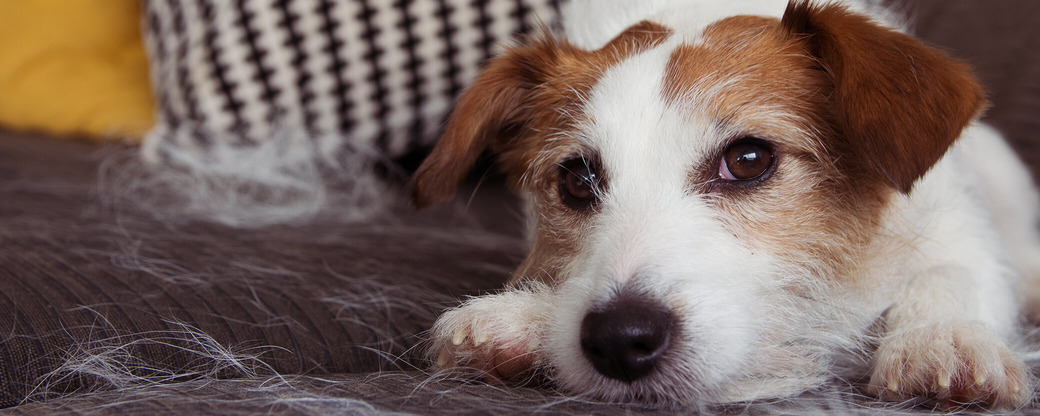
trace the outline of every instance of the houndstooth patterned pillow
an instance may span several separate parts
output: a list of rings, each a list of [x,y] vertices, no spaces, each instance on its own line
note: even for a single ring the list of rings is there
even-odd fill
[[[247,146],[262,144],[278,134],[302,134],[311,137],[335,137],[394,158],[435,140],[444,117],[459,92],[474,78],[481,61],[492,55],[496,43],[537,26],[551,23],[559,13],[558,0],[145,0],[146,43],[151,61],[151,75],[159,110],[157,124],[145,139],[143,150],[148,160],[163,160],[165,148],[204,154],[216,145]]]

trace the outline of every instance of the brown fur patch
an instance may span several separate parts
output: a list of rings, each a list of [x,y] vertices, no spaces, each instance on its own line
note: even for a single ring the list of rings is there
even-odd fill
[[[421,208],[446,199],[453,195],[457,186],[482,152],[487,150],[499,155],[499,164],[517,185],[549,136],[572,125],[584,96],[592,87],[602,72],[627,56],[658,44],[669,36],[670,30],[654,23],[643,22],[628,29],[598,51],[585,51],[563,41],[556,40],[546,33],[537,38],[529,39],[526,44],[508,49],[503,55],[489,60],[487,67],[461,96],[440,140],[413,177],[412,200],[416,207]]]
[[[720,130],[726,131],[736,139],[745,136],[759,137],[777,145],[782,154],[812,159],[822,164],[831,164],[836,150],[819,140],[819,135],[830,135],[829,124],[820,110],[822,98],[829,94],[831,87],[819,71],[814,70],[815,61],[803,53],[800,45],[780,30],[776,19],[748,16],[738,16],[719,21],[706,28],[701,43],[680,45],[674,50],[668,63],[664,87],[662,93],[666,100],[712,120]],[[717,158],[711,158],[695,179],[698,184],[707,184],[717,176]]]
[[[778,110],[796,117],[797,128],[808,129],[819,123],[813,104],[827,85],[811,69],[813,60],[802,53],[798,44],[786,38],[777,28],[776,20],[762,17],[737,16],[714,23],[704,30],[702,42],[681,45],[673,51],[668,67],[663,94],[666,99],[684,105],[683,100],[695,100],[699,111],[705,111],[717,121],[740,119],[744,122],[743,129],[766,133],[775,128],[768,117],[747,116],[747,113],[758,113]]]

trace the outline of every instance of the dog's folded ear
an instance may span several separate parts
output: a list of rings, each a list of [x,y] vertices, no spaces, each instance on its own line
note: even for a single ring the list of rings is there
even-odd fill
[[[557,54],[557,44],[547,35],[538,38],[529,39],[527,44],[511,48],[503,55],[490,59],[473,84],[462,93],[438,143],[413,176],[411,187],[412,204],[420,209],[450,198],[455,192],[458,185],[485,150],[496,152],[508,141],[519,133],[518,129],[526,124],[524,117],[525,107],[530,105],[529,98],[533,90],[545,80]]]
[[[967,66],[907,35],[882,26],[839,5],[817,5],[809,1],[796,0],[789,4],[782,21],[783,29],[804,43],[806,48],[833,82],[834,90],[826,103],[845,147],[865,171],[904,193],[909,193],[915,182],[941,158],[967,125],[979,114],[986,104],[984,93]]]
[[[670,29],[650,22],[640,22],[621,33],[607,45],[596,51],[583,50],[567,42],[553,38],[546,28],[542,34],[527,39],[523,44],[510,48],[502,55],[491,59],[472,85],[461,95],[438,143],[412,178],[411,193],[413,206],[422,208],[447,199],[454,194],[459,183],[484,151],[496,154],[502,167],[515,177],[521,176],[537,145],[532,142],[534,136],[565,128],[568,120],[567,114],[576,110],[584,98],[583,93],[593,85],[598,74],[612,63],[659,43],[670,35]]]

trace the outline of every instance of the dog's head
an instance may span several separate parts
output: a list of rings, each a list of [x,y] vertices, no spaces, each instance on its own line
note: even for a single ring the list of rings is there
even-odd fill
[[[634,25],[600,50],[586,51],[545,35],[495,57],[461,98],[443,137],[414,178],[413,199],[419,207],[447,199],[482,151],[493,152],[511,184],[528,198],[533,218],[531,250],[515,278],[543,280],[557,289],[541,344],[556,380],[572,390],[608,399],[681,401],[756,396],[740,389],[747,379],[766,394],[803,387],[825,361],[817,330],[843,318],[826,315],[842,308],[824,297],[868,286],[857,267],[863,250],[878,236],[878,219],[893,196],[908,193],[985,105],[982,91],[964,66],[920,42],[839,7],[794,2],[780,19],[748,16],[725,18],[689,34],[650,21]]]

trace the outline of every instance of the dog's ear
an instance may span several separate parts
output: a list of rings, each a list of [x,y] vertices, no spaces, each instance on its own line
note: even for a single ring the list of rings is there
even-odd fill
[[[599,50],[593,51],[583,50],[565,41],[556,40],[545,30],[542,35],[527,39],[525,44],[509,49],[502,55],[492,59],[470,87],[461,95],[439,142],[414,175],[411,190],[413,206],[422,208],[447,199],[455,193],[458,184],[485,150],[498,155],[509,153],[506,169],[514,171],[522,171],[525,157],[531,156],[524,151],[510,152],[522,147],[518,143],[536,133],[535,120],[558,128],[560,123],[545,122],[566,112],[566,108],[581,101],[579,90],[591,87],[598,73],[624,57],[661,43],[671,34],[671,30],[657,24],[644,21],[629,28]]]
[[[867,171],[903,193],[909,193],[914,183],[940,159],[968,123],[978,116],[986,103],[983,90],[965,65],[907,35],[881,26],[838,5],[816,5],[808,1],[797,0],[790,2],[781,23],[785,31],[800,39],[832,81],[834,89],[827,104],[846,148]]]
[[[458,185],[485,150],[496,152],[507,142],[519,134],[517,130],[525,124],[524,114],[533,90],[544,81],[558,53],[556,43],[548,36],[536,39],[529,39],[527,44],[509,49],[503,55],[490,59],[473,84],[461,94],[456,106],[446,124],[444,132],[433,150],[413,176],[411,187],[412,204],[417,208],[422,208],[450,198],[455,192]]]

